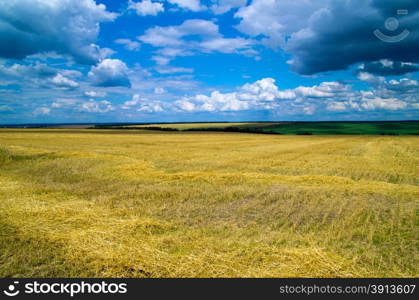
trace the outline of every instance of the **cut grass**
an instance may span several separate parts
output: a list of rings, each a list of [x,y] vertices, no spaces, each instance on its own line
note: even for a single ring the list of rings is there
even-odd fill
[[[131,134],[120,131],[90,130],[74,130],[63,133],[59,130],[34,130],[20,131],[0,130],[0,276],[43,277],[255,277],[405,277],[418,275],[417,246],[417,201],[419,194],[417,174],[418,158],[418,137],[275,136],[217,133],[143,133]]]

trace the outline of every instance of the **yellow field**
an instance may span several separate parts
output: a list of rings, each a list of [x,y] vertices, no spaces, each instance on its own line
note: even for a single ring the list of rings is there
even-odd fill
[[[33,277],[327,277],[393,277],[418,276],[418,231],[417,202],[419,198],[418,177],[419,139],[415,137],[322,136],[284,136],[219,133],[83,130],[0,130],[0,277],[16,276]]]

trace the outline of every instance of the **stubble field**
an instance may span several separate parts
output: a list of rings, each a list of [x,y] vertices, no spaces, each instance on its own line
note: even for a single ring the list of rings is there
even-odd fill
[[[22,130],[0,129],[0,277],[360,277],[397,277],[418,276],[418,186],[419,138],[406,136],[284,136],[231,133],[168,132],[108,130]]]

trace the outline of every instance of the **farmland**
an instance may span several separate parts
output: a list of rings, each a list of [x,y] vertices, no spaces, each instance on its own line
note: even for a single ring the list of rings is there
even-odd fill
[[[419,135],[419,122],[415,121],[389,122],[382,121],[380,122],[258,122],[236,123],[174,123],[126,125],[111,126],[103,125],[97,126],[97,128],[114,129],[140,129],[170,131],[206,131],[243,132],[273,134],[304,135]]]
[[[419,138],[414,136],[375,136],[329,135],[320,136],[264,135],[243,133],[179,131],[84,129],[0,129],[0,277],[361,277],[401,277],[418,276],[418,184]]]

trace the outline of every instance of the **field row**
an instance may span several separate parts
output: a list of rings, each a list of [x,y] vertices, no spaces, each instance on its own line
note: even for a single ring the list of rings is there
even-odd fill
[[[287,136],[193,132],[157,133],[150,131],[129,132],[106,130],[2,130],[0,137],[0,276],[47,277],[87,276],[128,277],[289,277],[418,276],[417,247],[417,202],[419,191],[417,174],[419,141],[417,137]]]

